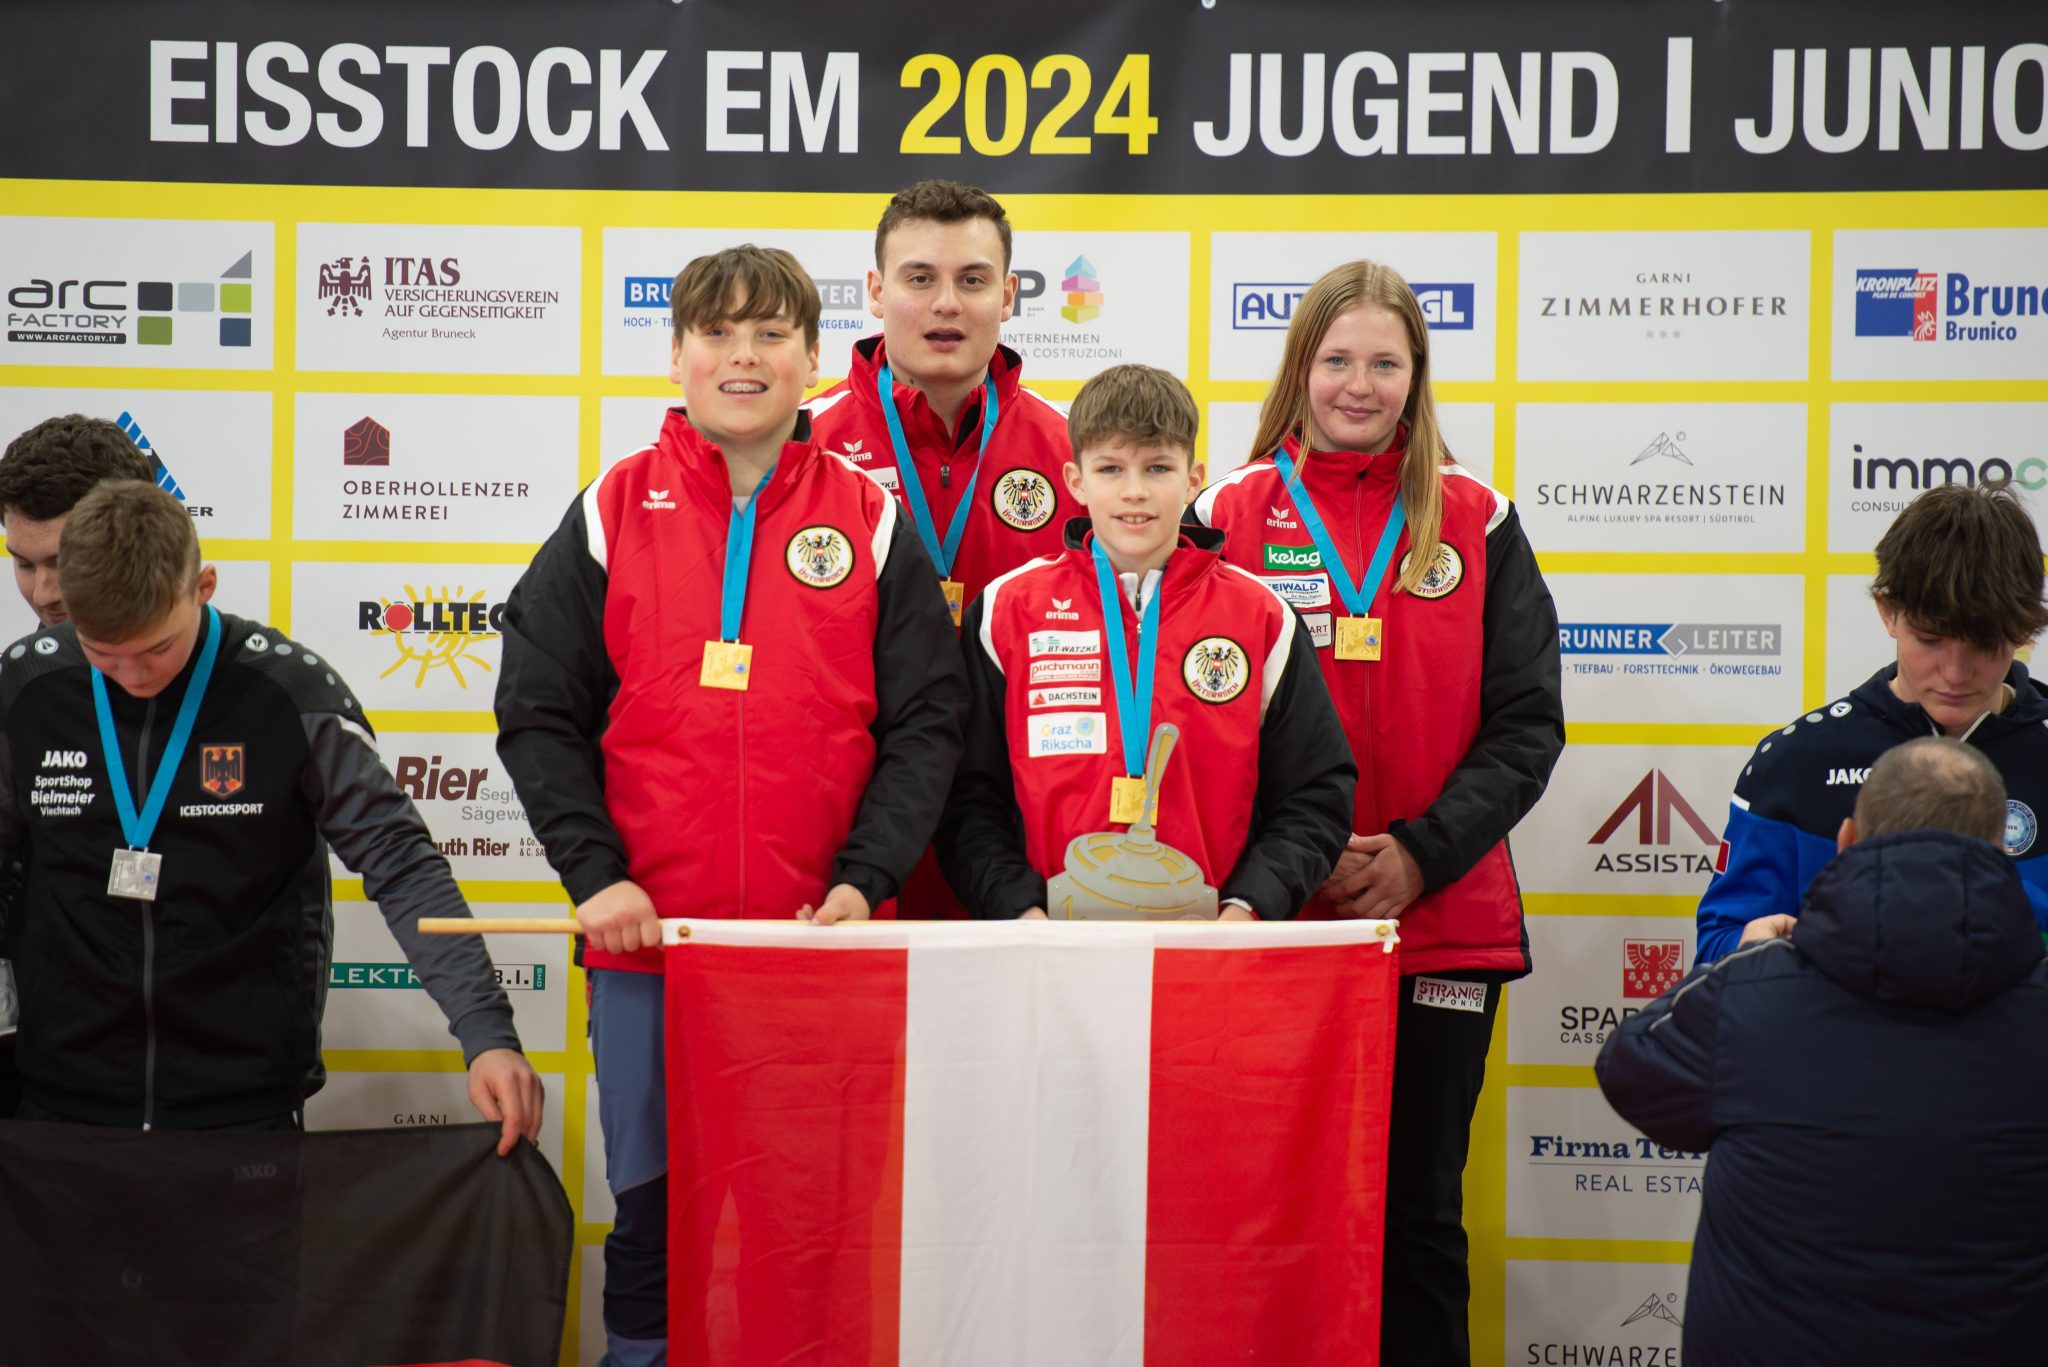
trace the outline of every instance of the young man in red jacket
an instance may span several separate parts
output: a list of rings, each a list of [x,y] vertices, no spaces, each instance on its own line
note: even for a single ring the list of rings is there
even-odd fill
[[[896,494],[942,585],[955,619],[990,580],[1036,557],[1059,552],[1064,524],[1081,511],[1066,490],[1062,472],[1069,455],[1066,419],[1054,405],[1022,386],[1020,355],[999,343],[999,329],[1014,307],[1018,279],[1011,270],[1012,229],[1001,205],[984,191],[953,181],[927,179],[893,196],[877,227],[875,268],[867,277],[870,311],[882,321],[882,334],[855,344],[849,377],[810,403],[815,438],[828,450],[845,457]],[[941,918],[962,915],[928,857],[900,896],[899,916]]]
[[[1048,879],[1062,870],[1067,844],[1079,834],[1128,827],[1137,817],[1130,801],[1154,727],[1173,722],[1181,733],[1157,803],[1156,838],[1191,857],[1221,895],[1223,920],[1290,919],[1328,876],[1348,837],[1356,771],[1306,632],[1283,601],[1255,577],[1220,559],[1221,534],[1178,524],[1203,475],[1192,456],[1198,418],[1193,400],[1175,377],[1149,367],[1123,364],[1091,379],[1072,405],[1070,423],[1077,450],[1063,480],[1089,513],[1068,526],[1064,549],[997,578],[968,610],[961,642],[970,684],[967,750],[940,832],[939,850],[947,875],[975,916],[1044,918]]]
[[[608,1169],[619,1213],[606,1243],[605,1319],[610,1367],[641,1367],[666,1361],[667,1195],[659,916],[858,920],[894,894],[931,836],[958,754],[962,681],[949,620],[922,549],[883,488],[817,447],[799,403],[816,374],[819,298],[810,278],[788,253],[743,246],[692,261],[674,283],[672,369],[687,406],[671,410],[657,439],[589,485],[513,591],[507,605],[498,709],[500,754],[588,938],[591,1030]]]

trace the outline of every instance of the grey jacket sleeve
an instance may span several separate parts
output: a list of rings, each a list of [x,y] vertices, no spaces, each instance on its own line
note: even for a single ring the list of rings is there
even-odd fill
[[[461,1043],[466,1063],[487,1049],[520,1047],[509,1004],[481,938],[472,936],[422,936],[416,926],[421,917],[467,917],[471,914],[444,859],[434,845],[423,821],[381,760],[370,733],[355,721],[329,712],[302,713],[310,756],[302,785],[316,812],[321,833],[346,865],[364,879],[366,895],[377,903],[398,945]]]

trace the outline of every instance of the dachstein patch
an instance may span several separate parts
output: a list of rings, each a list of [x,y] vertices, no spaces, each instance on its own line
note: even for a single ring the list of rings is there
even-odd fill
[[[1413,1000],[1417,1005],[1477,1013],[1484,1013],[1488,983],[1466,982],[1428,977],[1416,977],[1413,981]]]
[[[1415,596],[1426,599],[1440,599],[1451,593],[1462,581],[1464,570],[1461,555],[1447,542],[1440,542],[1435,560],[1414,591]],[[1413,553],[1404,556],[1396,574],[1406,575]]]
[[[802,583],[821,589],[833,587],[844,581],[852,571],[855,557],[851,543],[843,533],[829,526],[815,526],[802,529],[791,538],[786,550],[786,562],[790,573]]]
[[[1042,473],[1026,468],[1018,468],[1005,472],[995,483],[991,492],[991,503],[1000,520],[1012,528],[1022,532],[1032,532],[1046,525],[1054,515],[1056,500],[1052,484]]]

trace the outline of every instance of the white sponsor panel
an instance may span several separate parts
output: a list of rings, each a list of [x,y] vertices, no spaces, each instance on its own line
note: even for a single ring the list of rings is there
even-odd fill
[[[204,545],[211,538],[265,540],[271,536],[272,448],[272,396],[266,392],[121,388],[103,389],[0,389],[0,447],[48,417],[77,413],[120,425],[151,460],[159,484],[181,498]]]
[[[2038,527],[2048,524],[2048,403],[1908,404],[1831,404],[1829,466],[1829,550],[1836,552],[1871,552],[1899,513],[1923,490],[1951,483],[1980,484],[2006,482],[2026,505]]]
[[[1517,368],[1521,380],[1609,382],[1620,380],[1805,380],[1808,372],[1811,234],[1805,231],[1739,232],[1528,232],[1520,236],[1520,289]]]
[[[581,1262],[578,1329],[578,1367],[596,1367],[604,1357],[608,1346],[602,1316],[605,1267],[602,1244],[582,1246],[578,1251]]]
[[[670,361],[673,332],[670,292],[675,276],[694,259],[744,242],[789,251],[810,274],[819,289],[822,307],[819,324],[820,374],[829,379],[846,375],[853,342],[880,331],[880,322],[868,312],[864,278],[874,265],[873,231],[736,227],[704,229],[612,228],[604,229],[604,297],[602,309],[602,370],[605,375],[666,375]]]
[[[1752,752],[1748,747],[1580,745],[1567,746],[1544,794],[1511,837],[1518,880],[1525,891],[1546,893],[1698,896],[1711,874],[1734,783]],[[1769,727],[1758,726],[1758,740]]]
[[[1596,1087],[1511,1087],[1506,1088],[1507,1182],[1505,1232],[1508,1237],[1573,1238],[1690,1242],[1696,1226],[1705,1155],[1669,1149],[1647,1138],[1617,1116]]]
[[[1834,235],[1832,278],[1832,374],[1835,379],[1991,379],[2040,380],[2048,368],[2048,228],[1837,231]]]
[[[1310,285],[1333,266],[1365,258],[1393,266],[1414,288],[1430,328],[1432,366],[1436,380],[1489,381],[1495,378],[1497,236],[1492,233],[1218,233],[1211,239],[1210,379],[1270,381],[1275,376],[1292,311]]]
[[[226,613],[268,623],[271,616],[269,598],[271,565],[266,561],[227,561],[207,557],[205,562],[216,566],[219,582],[212,603]],[[41,624],[20,594],[9,587],[0,589],[0,644],[11,643],[36,632]]]
[[[1520,1064],[1592,1066],[1609,1033],[1678,981],[1694,962],[1695,924],[1692,917],[1540,915],[1527,918],[1531,954],[1541,971],[1507,986],[1509,1062]],[[1518,846],[1517,871],[1522,867]]]
[[[5,327],[0,333],[0,364],[268,370],[273,363],[275,225],[265,222],[0,216],[0,286],[6,288]]]
[[[305,1103],[305,1123],[308,1130],[404,1128],[485,1123],[467,1097],[467,1074],[460,1072],[329,1071],[325,1086]],[[546,1094],[538,1145],[558,1171],[561,1152],[561,1101],[564,1079],[560,1074],[540,1073]]]
[[[1797,576],[1723,575],[1557,575],[1548,576],[1560,621],[1564,700],[1568,719],[1583,722],[1675,722],[1776,725],[1799,712],[1803,639],[1803,586]]]
[[[524,567],[517,565],[434,565],[301,562],[294,567],[292,590],[293,635],[320,644],[366,709],[490,710],[500,661],[503,605]]]
[[[678,390],[667,397],[632,397],[606,396],[600,402],[599,429],[599,469],[601,473],[648,446],[655,444],[665,422],[668,409],[683,404]]]
[[[301,370],[568,375],[580,370],[581,229],[562,227],[399,224],[303,223],[298,228],[296,280],[296,366]]]
[[[1027,753],[1032,758],[1076,754],[1106,754],[1106,714],[1101,712],[1032,713],[1026,719]]]
[[[1086,380],[1113,364],[1144,363],[1185,375],[1188,367],[1188,287],[1190,244],[1188,234],[1156,232],[1024,232],[1015,233],[1012,267],[1020,283],[1011,320],[1002,326],[1002,341],[1022,354],[1025,380]]]
[[[557,881],[540,844],[533,836],[522,804],[496,753],[494,733],[446,732],[427,733],[379,732],[378,751],[401,791],[413,802],[458,880]],[[338,859],[333,863],[338,876],[346,876]]]
[[[1806,425],[1805,404],[1523,404],[1516,406],[1518,507],[1531,542],[1547,551],[1693,551],[1798,552],[1804,550]]]
[[[1494,406],[1490,403],[1437,403],[1437,413],[1446,444],[1459,465],[1486,483],[1492,481],[1494,440]],[[1208,458],[1205,476],[1210,483],[1246,463],[1256,434],[1261,404],[1255,402],[1215,402],[1208,404],[1207,421]]]
[[[1504,1365],[1512,1367],[1681,1367],[1688,1270],[1685,1263],[1633,1263],[1508,1260],[1506,1264]]]
[[[342,901],[336,903],[334,944],[323,1029],[323,1045],[337,1049],[450,1050],[460,1048],[440,1011],[412,971],[375,903]],[[487,940],[499,982],[513,1008],[515,1023],[523,1041],[556,1041],[564,1037],[571,939],[565,936],[519,935]],[[477,903],[472,910],[482,920],[497,916],[554,916],[559,907]]]
[[[593,1074],[586,1078],[585,1119],[585,1148],[581,1218],[584,1223],[595,1224],[609,1223],[616,1217],[616,1204],[607,1182],[604,1153],[604,1137],[598,1095],[598,1082]]]
[[[1827,695],[1831,700],[1848,694],[1896,658],[1896,644],[1885,630],[1869,592],[1872,575],[1831,575],[1826,583],[1827,643],[1825,674]]]
[[[306,539],[538,543],[552,531],[577,491],[577,399],[569,397],[301,393],[295,398],[295,535]]]

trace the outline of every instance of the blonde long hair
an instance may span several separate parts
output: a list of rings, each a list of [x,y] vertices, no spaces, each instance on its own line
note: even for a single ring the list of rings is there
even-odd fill
[[[1311,286],[1293,311],[1277,376],[1264,402],[1250,458],[1272,455],[1288,433],[1299,432],[1305,457],[1309,446],[1308,377],[1324,339],[1336,317],[1363,307],[1385,307],[1402,320],[1408,335],[1413,365],[1412,383],[1402,417],[1408,436],[1399,481],[1412,547],[1395,589],[1411,592],[1421,584],[1435,562],[1440,546],[1443,512],[1441,468],[1449,459],[1434,405],[1429,366],[1428,330],[1419,302],[1405,279],[1389,266],[1362,259],[1332,268]]]

